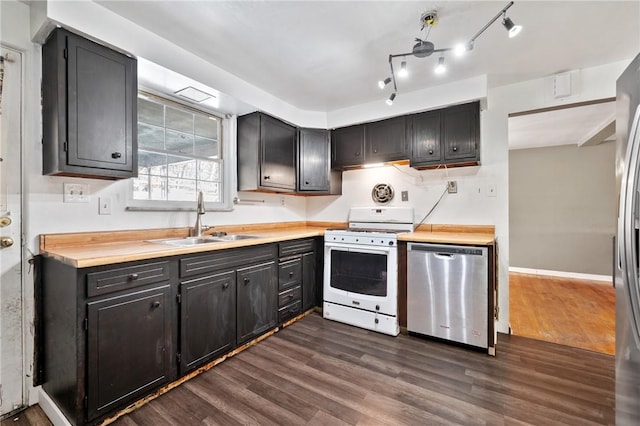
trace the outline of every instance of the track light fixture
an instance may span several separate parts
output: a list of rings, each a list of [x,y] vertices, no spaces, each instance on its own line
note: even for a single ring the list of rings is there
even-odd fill
[[[511,19],[503,15],[503,20],[502,22],[509,34],[509,38],[513,38],[513,37],[517,36],[522,29],[522,26],[518,25],[515,25]]]
[[[446,67],[444,61],[444,56],[441,56],[438,60],[438,65],[434,68],[434,72],[437,74],[444,74],[446,71]]]
[[[384,89],[386,85],[390,83],[392,81],[391,77],[388,77],[384,80],[382,80],[378,81],[378,86],[380,89]]]
[[[396,94],[394,91],[386,101],[386,104],[390,106],[393,105],[394,100],[396,96]]]
[[[451,51],[457,56],[461,56],[470,51],[473,50],[476,39],[483,33],[497,20],[502,16],[502,23],[508,31],[510,38],[515,37],[521,30],[523,26],[515,25],[513,22],[506,14],[507,10],[515,3],[511,1],[492,18],[477,32],[472,36],[468,42],[459,44],[454,47],[443,48],[437,49],[433,43],[427,40],[432,27],[437,24],[437,11],[434,10],[423,13],[420,18],[421,31],[426,29],[426,35],[424,39],[417,38],[411,52],[396,54],[390,54],[388,60],[392,76],[378,82],[379,87],[383,89],[391,82],[393,82],[393,92],[386,102],[388,105],[392,105],[397,93],[396,75],[393,62],[395,58],[402,57],[401,66],[397,73],[397,77],[405,77],[408,75],[406,58],[409,56],[414,56],[418,58],[422,58],[430,56],[434,53],[440,53],[437,66],[433,69],[436,74],[442,74],[446,72],[445,59],[445,53]]]
[[[398,72],[398,76],[402,78],[404,78],[408,76],[407,66],[406,64],[406,60],[403,60],[401,63],[401,67],[399,71]]]

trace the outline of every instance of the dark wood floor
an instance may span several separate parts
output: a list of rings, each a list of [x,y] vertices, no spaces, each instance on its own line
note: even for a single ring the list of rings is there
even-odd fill
[[[325,320],[315,314],[309,316],[117,421],[116,425],[215,425],[254,424],[258,425],[425,424],[565,424],[614,424],[614,357],[521,337],[500,335],[496,358],[463,348],[402,335],[396,338]]]
[[[517,336],[500,335],[496,358],[464,348],[404,335],[391,337],[330,321],[313,314],[271,336],[265,340],[116,421],[115,425],[233,425],[242,424],[265,425],[338,425],[351,424],[424,425],[439,424],[480,425],[545,425],[558,424],[581,425],[614,423],[614,360],[612,356]],[[40,425],[23,416],[19,425]]]

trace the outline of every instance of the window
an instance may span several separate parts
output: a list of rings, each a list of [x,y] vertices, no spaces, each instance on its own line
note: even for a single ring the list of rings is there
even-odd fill
[[[202,190],[207,207],[228,207],[228,191],[225,190],[228,165],[224,164],[224,150],[222,126],[223,119],[205,111],[197,110],[163,98],[141,93],[138,98],[138,177],[132,180],[132,203],[134,208],[160,208],[165,209],[191,207],[187,202],[195,202],[198,192]]]

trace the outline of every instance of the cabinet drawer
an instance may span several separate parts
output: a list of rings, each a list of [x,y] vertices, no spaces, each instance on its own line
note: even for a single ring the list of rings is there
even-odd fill
[[[282,323],[298,315],[301,311],[301,301],[298,300],[297,302],[291,304],[279,309],[278,314],[278,323]]]
[[[290,289],[279,293],[278,302],[278,307],[281,308],[295,301],[300,300],[302,295],[301,286],[297,286]]]
[[[110,293],[125,289],[137,287],[170,279],[169,262],[158,262],[146,264],[107,270],[108,271],[96,272],[87,274],[87,296],[91,297]]]
[[[279,257],[285,257],[303,253],[313,251],[314,249],[314,239],[303,239],[301,240],[296,240],[285,242],[279,243]]]
[[[281,291],[296,285],[300,285],[302,272],[301,259],[298,258],[284,262],[279,263],[279,290]]]
[[[247,265],[274,260],[276,256],[276,245],[262,245],[252,247],[220,250],[204,255],[193,256],[180,259],[180,277],[183,278],[207,273],[222,269],[229,269],[243,265]]]

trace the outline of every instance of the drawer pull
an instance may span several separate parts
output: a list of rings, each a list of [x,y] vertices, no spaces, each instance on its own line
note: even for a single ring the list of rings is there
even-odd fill
[[[454,146],[452,149],[455,153],[457,151],[457,147]]]
[[[138,279],[139,278],[139,274],[137,273],[132,273],[134,274],[130,274],[129,279],[133,281]]]
[[[229,283],[224,283],[223,285],[223,289],[227,289],[229,287]]]
[[[292,293],[285,296],[289,299],[293,299],[294,297],[294,296]]]
[[[292,278],[294,274],[291,270],[289,273],[289,278]]]
[[[244,278],[243,281],[245,285],[249,284],[250,280],[249,278]]]
[[[160,307],[161,305],[162,304],[158,301],[154,301],[151,306],[152,306],[153,309],[156,309]]]
[[[433,150],[429,150],[428,153],[429,155],[433,155]]]
[[[119,152],[115,152],[111,154],[111,156],[113,159],[117,159],[121,158],[122,154]]]
[[[262,179],[266,180],[270,180],[270,176],[267,175]]]

